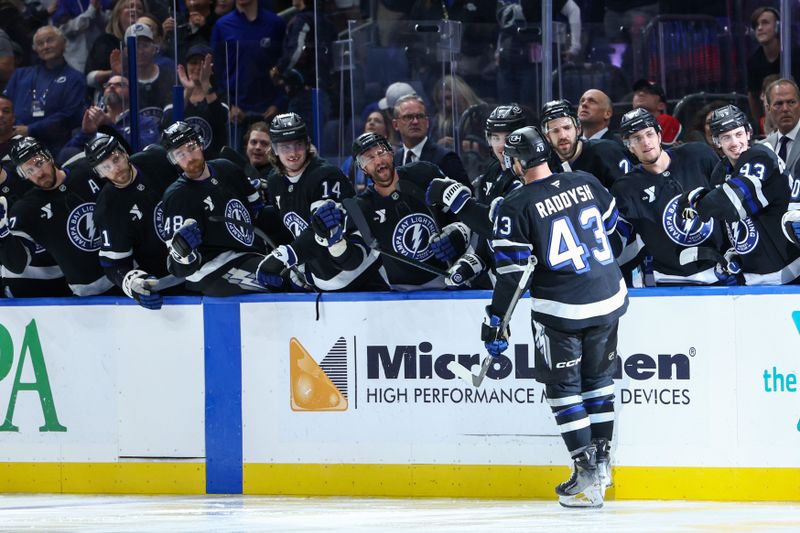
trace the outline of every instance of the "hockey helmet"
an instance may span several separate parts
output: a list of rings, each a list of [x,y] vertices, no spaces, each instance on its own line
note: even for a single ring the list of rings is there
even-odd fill
[[[161,140],[161,144],[168,152],[192,141],[198,142],[202,147],[202,140],[198,132],[191,126],[185,122],[181,121],[177,121],[171,125],[162,133]]]
[[[293,140],[308,140],[308,134],[305,122],[299,114],[291,113],[280,114],[274,117],[271,122],[269,128],[269,132],[270,138],[273,144]]]
[[[374,146],[381,146],[389,152],[393,152],[391,145],[385,137],[379,134],[372,132],[365,132],[355,139],[352,146],[352,152],[353,158],[357,160],[361,155]]]
[[[549,159],[551,151],[550,145],[544,138],[540,131],[535,127],[529,126],[513,131],[506,139],[504,150],[504,154],[507,159],[506,163],[508,167],[511,167],[511,158],[519,160],[524,171],[542,164],[546,164]]]
[[[564,99],[560,100],[554,100],[546,103],[543,107],[541,113],[541,130],[546,134],[548,131],[548,123],[552,120],[565,117],[572,119],[573,123],[580,134],[581,126],[578,118],[576,108],[567,100]]]
[[[713,139],[715,143],[719,142],[719,136],[723,133],[730,131],[739,127],[744,127],[748,133],[752,133],[752,129],[746,115],[737,107],[733,105],[727,105],[716,109],[712,112],[709,126],[711,130]]]
[[[10,157],[13,164],[18,168],[27,161],[36,155],[41,154],[48,159],[52,160],[51,154],[38,140],[33,137],[27,136],[18,138],[11,148]]]
[[[661,128],[659,123],[656,119],[650,112],[643,108],[636,108],[623,115],[620,124],[620,129],[623,139],[627,139],[631,135],[637,132],[651,127],[655,128],[657,133],[661,133]]]
[[[125,151],[115,137],[105,134],[99,133],[86,144],[84,151],[86,159],[90,166],[94,167],[109,157],[114,151]]]
[[[509,105],[502,105],[495,108],[486,120],[485,131],[487,136],[493,133],[509,133],[526,126],[526,118],[523,110],[516,102]]]

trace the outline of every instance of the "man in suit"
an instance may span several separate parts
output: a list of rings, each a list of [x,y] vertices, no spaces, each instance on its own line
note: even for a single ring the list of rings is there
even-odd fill
[[[456,153],[433,142],[429,142],[428,132],[429,126],[429,118],[423,100],[415,94],[410,94],[402,97],[397,100],[394,107],[393,127],[399,132],[402,142],[402,147],[395,153],[394,162],[397,167],[416,161],[427,161],[437,165],[445,176],[469,186],[469,179],[462,162]]]
[[[619,137],[609,130],[610,121],[613,114],[613,106],[610,98],[603,92],[597,89],[588,89],[581,97],[579,102],[578,115],[583,131],[582,137],[584,140],[603,139],[620,141]]]
[[[764,142],[770,145],[778,155],[786,164],[787,168],[792,169],[800,156],[800,143],[797,135],[800,130],[800,91],[795,82],[787,79],[779,79],[768,86],[766,92],[767,110],[773,123],[777,126],[777,130],[769,134]]]

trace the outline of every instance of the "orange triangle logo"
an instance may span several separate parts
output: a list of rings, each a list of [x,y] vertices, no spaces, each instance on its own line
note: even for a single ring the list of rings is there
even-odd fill
[[[299,341],[293,337],[290,341],[291,410],[296,411],[345,411],[348,407],[348,401],[345,394],[333,383],[331,379]],[[343,337],[334,347],[345,346]]]

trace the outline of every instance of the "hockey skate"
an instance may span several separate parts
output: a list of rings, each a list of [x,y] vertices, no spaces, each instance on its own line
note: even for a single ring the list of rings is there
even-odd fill
[[[611,445],[607,439],[602,438],[592,439],[592,443],[596,448],[596,462],[599,476],[603,491],[605,494],[605,490],[612,486],[613,484],[610,461]]]
[[[579,507],[598,508],[603,506],[604,489],[601,483],[596,462],[596,449],[594,445],[590,445],[574,459],[572,475],[569,480],[557,486],[556,491],[559,497],[559,502],[563,507],[575,508]]]

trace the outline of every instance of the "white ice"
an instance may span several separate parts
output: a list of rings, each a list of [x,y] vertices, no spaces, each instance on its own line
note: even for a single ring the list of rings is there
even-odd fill
[[[475,532],[549,531],[554,533],[591,532],[722,532],[769,531],[800,532],[800,505],[785,503],[728,503],[672,501],[608,501],[603,509],[583,510],[563,509],[554,501],[487,501],[454,499],[313,498],[237,496],[86,496],[64,495],[0,495],[0,531],[18,531],[23,530],[57,532],[71,531],[111,533],[151,531],[184,532],[212,531],[216,533],[262,531],[308,532],[313,531],[362,532],[409,531],[470,533]]]

